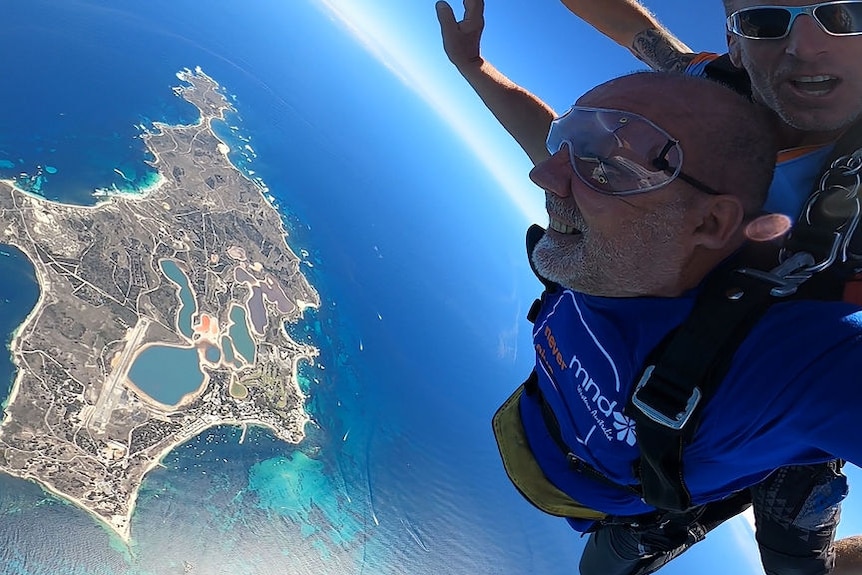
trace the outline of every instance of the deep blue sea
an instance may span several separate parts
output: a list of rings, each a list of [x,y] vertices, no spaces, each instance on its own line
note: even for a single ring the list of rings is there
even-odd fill
[[[88,205],[96,188],[138,189],[152,179],[139,125],[195,122],[197,110],[172,94],[179,69],[198,66],[222,85],[237,109],[218,130],[234,151],[232,159],[241,170],[267,184],[288,225],[290,246],[304,258],[302,269],[320,293],[323,305],[289,331],[322,350],[316,364],[302,366],[302,382],[313,421],[301,445],[287,445],[262,429],[251,429],[241,445],[239,428],[215,428],[176,449],[144,480],[127,545],[78,508],[48,494],[34,483],[0,474],[0,574],[13,575],[356,573],[569,573],[579,544],[567,528],[530,510],[509,486],[499,466],[488,422],[494,409],[519,382],[528,358],[516,350],[525,338],[523,315],[536,287],[522,260],[518,217],[502,205],[490,177],[477,174],[463,149],[423,104],[362,50],[310,0],[283,2],[93,2],[36,0],[2,6],[4,87],[0,100],[0,177],[14,179],[52,200]],[[39,296],[31,264],[13,248],[1,248],[0,333],[11,334]],[[14,375],[7,354],[0,354],[0,396],[5,397]]]
[[[88,205],[96,188],[138,189],[152,179],[139,129],[154,122],[191,123],[197,111],[172,93],[177,71],[198,66],[221,84],[237,110],[217,132],[233,148],[232,160],[245,173],[266,183],[287,224],[289,245],[303,258],[302,270],[321,295],[322,305],[288,331],[321,349],[315,365],[303,365],[301,378],[312,420],[303,443],[289,446],[262,429],[250,429],[242,444],[240,428],[214,428],[176,449],[143,482],[127,545],[83,511],[43,491],[37,484],[0,474],[0,575],[61,575],[478,574],[574,574],[582,541],[561,522],[541,515],[524,503],[507,481],[499,463],[489,424],[493,412],[528,372],[530,349],[525,313],[539,288],[523,258],[522,220],[455,134],[418,98],[328,16],[317,0],[167,0],[135,1],[29,0],[1,5],[3,89],[0,93],[0,178],[14,178],[52,200]],[[0,331],[7,339],[39,297],[31,264],[16,250],[0,245]],[[751,559],[739,551],[738,528],[711,534],[711,549],[731,549],[720,556],[723,573],[751,573]],[[706,549],[695,548],[666,572],[691,573]],[[5,398],[14,374],[7,354],[0,353],[0,397]],[[433,20],[433,0],[425,8]]]

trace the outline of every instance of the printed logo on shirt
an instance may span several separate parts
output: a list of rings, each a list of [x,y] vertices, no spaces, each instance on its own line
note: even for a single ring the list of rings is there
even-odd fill
[[[637,441],[633,421],[624,415],[619,408],[619,401],[610,398],[602,393],[602,388],[591,375],[581,359],[575,354],[567,361],[550,324],[546,323],[540,333],[544,338],[544,343],[538,338],[535,346],[539,360],[539,364],[546,372],[548,377],[555,381],[570,382],[574,383],[576,392],[593,422],[585,437],[579,437],[578,441],[586,446],[597,432],[609,442],[617,441],[624,442],[631,446]],[[561,399],[565,401],[573,399],[569,393]],[[568,408],[574,411],[575,405],[569,405]],[[553,374],[559,373],[559,379]]]
[[[583,441],[585,445],[597,429],[609,442],[615,440],[624,441],[631,446],[635,445],[636,438],[633,422],[620,411],[616,409],[618,402],[612,401],[603,395],[599,386],[584,367],[578,357],[574,355],[568,366],[575,370],[574,379],[577,385],[577,394],[596,423]]]
[[[614,412],[614,418],[613,427],[617,430],[616,439],[620,441],[625,441],[629,446],[634,446],[636,442],[635,422],[631,419],[620,412]]]

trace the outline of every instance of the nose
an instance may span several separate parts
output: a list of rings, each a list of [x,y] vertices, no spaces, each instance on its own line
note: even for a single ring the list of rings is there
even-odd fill
[[[571,180],[575,176],[571,164],[566,143],[563,148],[545,160],[537,164],[530,172],[529,177],[535,184],[548,192],[561,197],[568,197],[571,193]]]
[[[792,26],[788,36],[785,50],[789,54],[803,61],[811,61],[815,59],[821,54],[826,51],[828,42],[831,37],[824,31],[811,15],[803,14],[798,16]]]

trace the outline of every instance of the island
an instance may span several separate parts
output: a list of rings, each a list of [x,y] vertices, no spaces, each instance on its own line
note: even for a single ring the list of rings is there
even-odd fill
[[[300,442],[308,418],[297,372],[301,362],[313,362],[319,351],[310,344],[294,341],[285,326],[298,321],[306,308],[319,306],[319,296],[300,270],[300,260],[287,244],[285,224],[262,182],[248,177],[230,161],[228,146],[212,128],[233,109],[217,83],[199,69],[179,71],[175,93],[197,107],[201,117],[195,125],[153,124],[140,132],[158,176],[143,194],[106,190],[95,206],[73,206],[47,200],[11,181],[0,181],[0,242],[16,246],[33,262],[40,290],[39,302],[11,338],[11,353],[17,372],[0,427],[0,471],[31,480],[88,511],[128,541],[130,520],[143,478],[172,449],[213,425],[264,426],[286,442]]]

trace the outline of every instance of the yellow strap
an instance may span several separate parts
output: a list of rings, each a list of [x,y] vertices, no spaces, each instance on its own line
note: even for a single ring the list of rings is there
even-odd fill
[[[492,420],[493,428],[499,451],[508,477],[525,498],[540,510],[555,516],[595,520],[604,519],[608,514],[585,507],[560,490],[547,479],[535,459],[526,439],[520,415],[519,404],[524,388],[522,384],[497,411]]]

